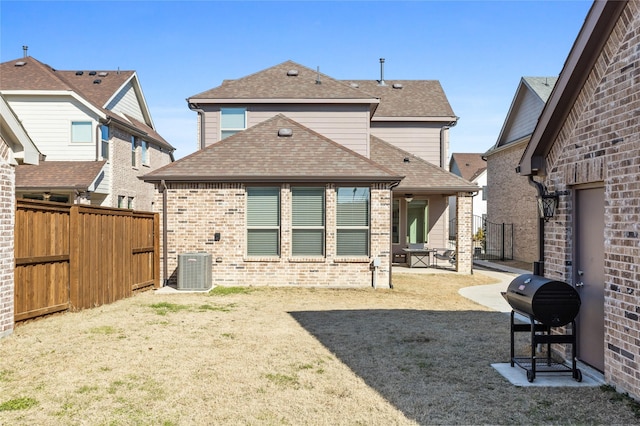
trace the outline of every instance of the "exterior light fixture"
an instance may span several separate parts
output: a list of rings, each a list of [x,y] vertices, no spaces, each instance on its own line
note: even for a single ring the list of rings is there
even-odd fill
[[[558,195],[554,193],[548,193],[544,192],[546,193],[536,196],[537,200],[539,217],[544,219],[546,221],[550,220],[555,214],[555,210],[557,206],[558,200]]]
[[[405,194],[405,199],[407,203],[410,203],[413,199],[413,194]]]

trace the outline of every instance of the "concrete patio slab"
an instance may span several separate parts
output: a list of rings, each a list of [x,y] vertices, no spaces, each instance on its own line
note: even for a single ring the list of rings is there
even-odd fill
[[[537,372],[533,382],[528,382],[526,374],[526,370],[517,366],[511,367],[510,363],[496,363],[491,365],[494,369],[512,384],[519,387],[595,387],[604,384],[602,380],[590,376],[588,371],[585,371],[584,365],[581,369],[582,375],[582,381],[578,382],[572,378],[571,371],[556,373],[551,373]]]

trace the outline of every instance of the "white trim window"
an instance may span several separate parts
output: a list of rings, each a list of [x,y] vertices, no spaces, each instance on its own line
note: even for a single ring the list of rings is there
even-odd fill
[[[136,167],[137,166],[136,155],[136,138],[133,134],[131,137],[131,163],[132,167]]]
[[[246,129],[246,108],[220,108],[220,140],[224,139],[234,134]]]
[[[256,257],[267,256],[275,257],[280,255],[280,188],[276,187],[247,187],[247,217],[246,221],[247,225],[247,255]]]
[[[321,187],[294,187],[291,189],[292,197],[292,256],[324,256],[325,252],[325,189]]]
[[[141,142],[141,160],[143,165],[148,166],[149,166],[149,146],[147,141],[143,140]]]
[[[110,134],[109,127],[106,125],[101,125],[100,127],[101,141],[101,155],[103,159],[109,159],[109,144]]]
[[[78,143],[92,143],[93,140],[92,135],[92,123],[83,121],[71,121],[71,143],[75,144]]]
[[[370,188],[366,187],[342,187],[337,189],[336,248],[336,254],[339,256],[369,256],[370,209]]]

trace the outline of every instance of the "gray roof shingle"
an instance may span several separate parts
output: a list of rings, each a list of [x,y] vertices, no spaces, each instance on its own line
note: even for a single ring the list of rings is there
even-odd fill
[[[142,177],[144,181],[157,182],[163,179],[167,181],[228,182],[327,182],[332,181],[355,182],[391,182],[398,181],[403,177],[364,157],[280,114],[272,118],[205,148]],[[279,130],[284,128],[292,129],[292,136],[278,136]]]
[[[106,161],[43,161],[36,165],[18,165],[16,168],[15,180],[16,178],[16,189],[20,190],[37,189],[76,189],[87,190],[102,170]]]
[[[463,178],[469,181],[473,181],[480,173],[487,169],[487,163],[483,158],[483,153],[453,153],[450,162],[450,170],[453,163],[455,162]]]

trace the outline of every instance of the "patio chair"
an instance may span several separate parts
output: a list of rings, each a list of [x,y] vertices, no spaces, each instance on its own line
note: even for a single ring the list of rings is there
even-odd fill
[[[438,260],[448,261],[451,265],[453,265],[455,261],[455,254],[456,254],[455,250],[448,249],[441,253],[437,253],[437,251],[434,255],[435,263],[436,268],[438,265]]]

